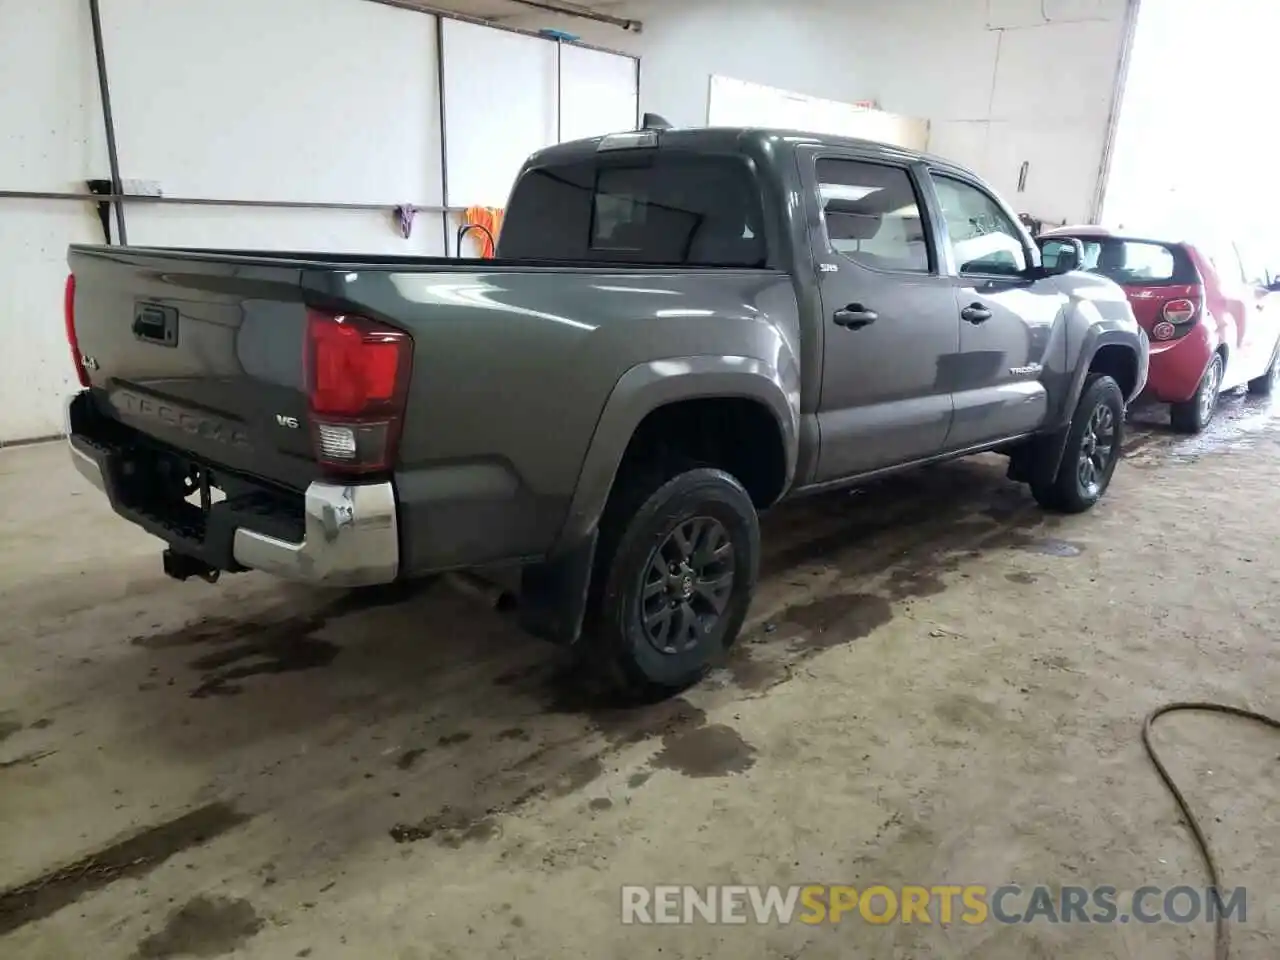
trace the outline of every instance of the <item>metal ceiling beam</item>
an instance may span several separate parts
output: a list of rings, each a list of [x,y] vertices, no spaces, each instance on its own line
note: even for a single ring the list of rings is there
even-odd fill
[[[562,15],[575,17],[614,26],[626,31],[638,33],[642,31],[643,25],[641,21],[616,16],[573,4],[565,4],[540,0],[507,0],[507,2]]]
[[[640,33],[643,28],[643,21],[616,16],[572,3],[563,3],[556,0],[502,0],[507,3],[531,8],[558,15],[579,18],[610,25],[629,32]],[[521,33],[537,35],[530,31],[509,27],[489,17],[447,8],[439,5],[449,0],[371,0],[377,3],[425,12]]]

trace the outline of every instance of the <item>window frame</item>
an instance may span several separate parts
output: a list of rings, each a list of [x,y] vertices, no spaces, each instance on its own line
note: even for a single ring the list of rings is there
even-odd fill
[[[919,278],[941,276],[943,266],[936,234],[936,227],[925,190],[919,175],[920,164],[895,162],[891,159],[865,156],[857,153],[826,149],[814,152],[810,158],[814,192],[822,240],[828,254],[837,257],[862,269],[884,276]],[[879,267],[857,260],[833,246],[827,225],[826,211],[821,192],[823,181],[818,171],[818,165],[823,160],[843,161],[866,166],[877,167],[900,171],[907,177],[920,217],[926,252],[926,270],[904,270]]]
[[[941,244],[941,254],[945,259],[949,275],[960,279],[1003,282],[1026,282],[1033,279],[1032,272],[1040,263],[1038,250],[1020,220],[1002,200],[981,180],[965,171],[929,165],[927,172],[930,191],[930,202],[938,227]],[[1008,219],[1014,230],[1014,236],[1021,244],[1026,265],[1021,273],[973,272],[962,272],[955,258],[955,250],[937,189],[937,183],[939,179],[952,181],[974,189],[985,197]]]

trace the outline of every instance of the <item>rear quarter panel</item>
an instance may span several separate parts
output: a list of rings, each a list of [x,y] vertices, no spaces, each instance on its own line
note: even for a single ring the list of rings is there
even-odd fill
[[[414,338],[413,374],[396,478],[405,515],[404,547],[411,569],[433,569],[544,554],[560,536],[592,442],[608,453],[602,458],[609,481],[634,427],[653,406],[709,389],[719,395],[754,390],[753,382],[767,376],[783,396],[799,391],[797,308],[793,283],[785,273],[766,270],[619,271],[545,268],[427,272],[380,270],[344,274],[319,271],[304,275],[303,286],[314,295],[406,328]],[[715,358],[718,370],[742,357],[743,379],[739,385],[696,374],[706,364],[688,364],[689,358]],[[619,389],[629,371],[644,367],[653,375],[630,377]],[[685,378],[679,391],[660,386],[673,378]],[[613,411],[596,437],[606,407]],[[607,495],[607,486],[586,499]]]

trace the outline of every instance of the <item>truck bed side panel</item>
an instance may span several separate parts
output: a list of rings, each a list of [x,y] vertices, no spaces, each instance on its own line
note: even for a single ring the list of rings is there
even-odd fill
[[[560,531],[597,423],[616,384],[628,370],[640,363],[698,356],[747,355],[786,368],[798,387],[798,320],[794,288],[788,275],[769,270],[498,269],[460,271],[305,271],[303,284],[309,296],[332,297],[374,317],[392,318],[415,337],[414,370],[396,481],[405,510],[403,539],[408,569],[430,569],[544,553]]]

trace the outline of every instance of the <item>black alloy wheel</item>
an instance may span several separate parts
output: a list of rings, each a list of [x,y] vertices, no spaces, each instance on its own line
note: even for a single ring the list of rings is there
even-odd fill
[[[1078,479],[1082,494],[1086,497],[1096,499],[1100,494],[1117,452],[1117,439],[1116,420],[1112,408],[1103,402],[1095,406],[1083,434],[1078,456]]]
[[[640,614],[645,637],[654,648],[663,654],[678,654],[697,647],[703,636],[714,630],[728,605],[734,581],[735,561],[733,546],[723,525],[715,518],[700,516],[680,522],[653,552],[645,569],[640,594]]]

